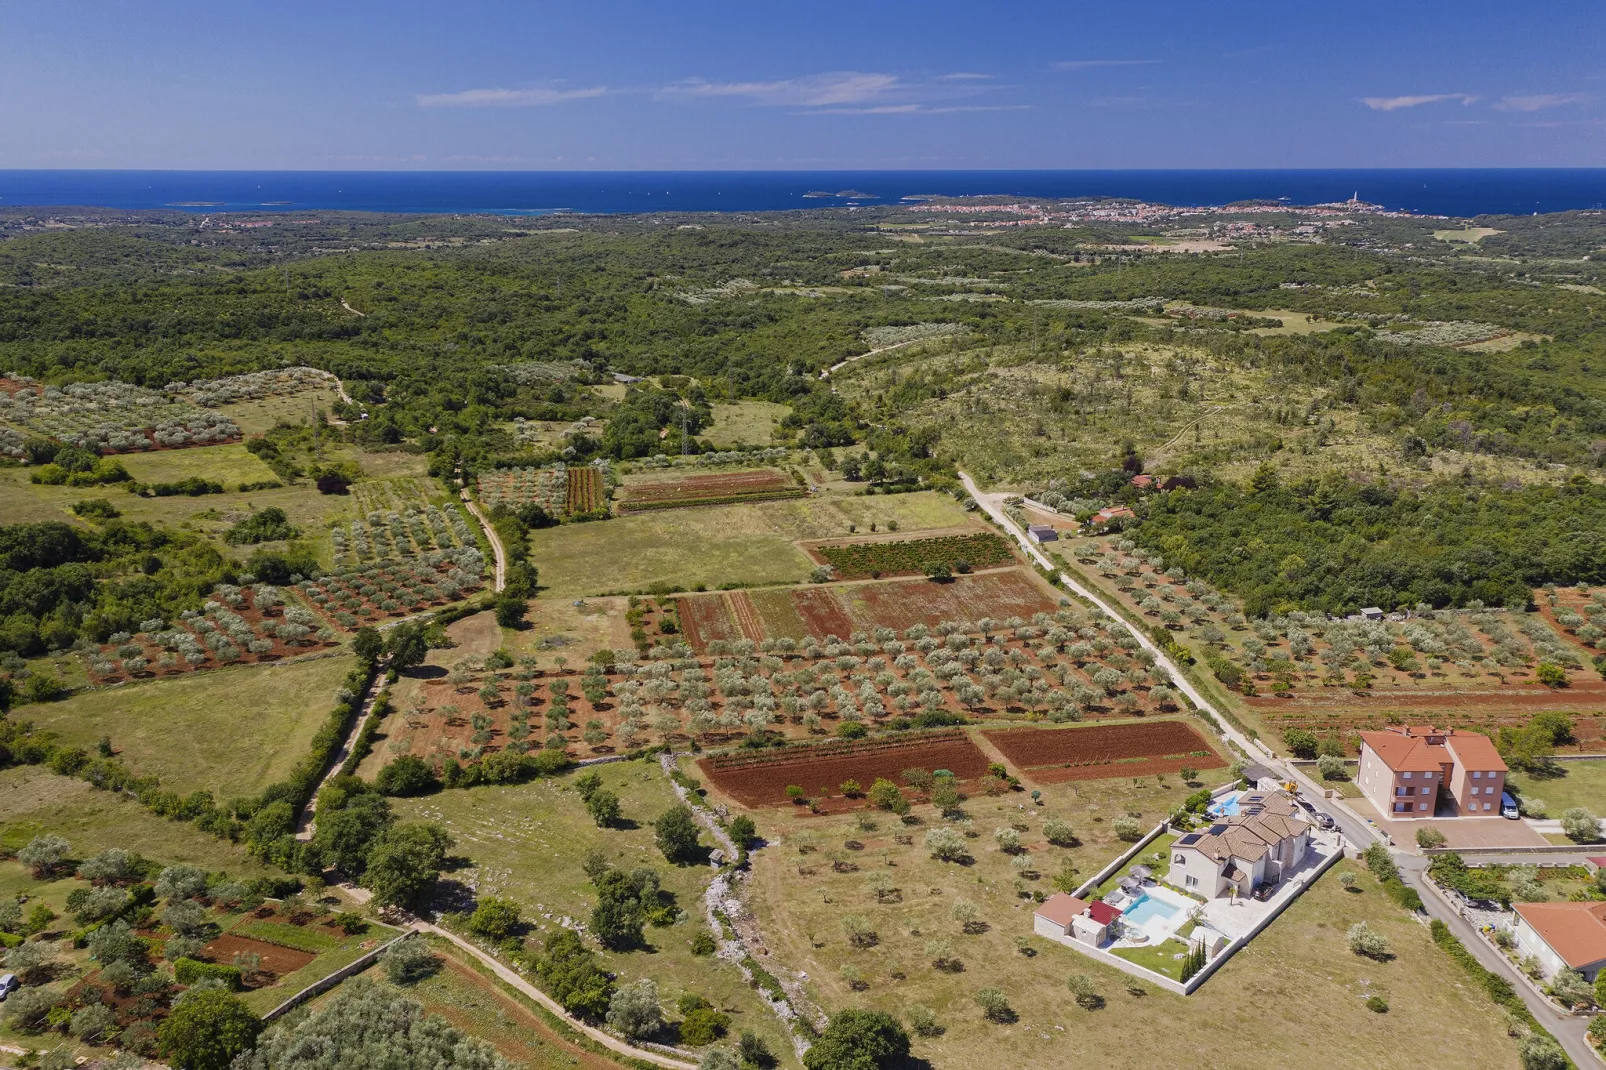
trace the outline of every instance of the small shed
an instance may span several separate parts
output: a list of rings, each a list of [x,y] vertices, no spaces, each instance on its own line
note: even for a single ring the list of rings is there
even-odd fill
[[[1088,909],[1086,901],[1066,893],[1057,893],[1040,904],[1034,912],[1034,931],[1040,935],[1062,938],[1072,936],[1073,922]]]
[[[1365,607],[1360,610],[1360,615],[1363,619],[1375,621],[1379,621],[1383,620],[1385,615],[1383,610],[1379,607]]]
[[[1033,524],[1028,526],[1027,531],[1028,537],[1035,543],[1042,544],[1057,541],[1059,536],[1053,526]]]

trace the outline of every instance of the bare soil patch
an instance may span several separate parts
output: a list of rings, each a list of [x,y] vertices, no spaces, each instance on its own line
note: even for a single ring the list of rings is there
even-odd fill
[[[1149,721],[1055,729],[1026,728],[985,731],[983,737],[1032,779],[1045,783],[1178,771],[1185,766],[1196,768],[1218,768],[1227,764],[1191,725],[1178,721]]]
[[[734,755],[701,759],[699,767],[718,789],[749,808],[793,805],[785,793],[789,784],[802,787],[809,798],[820,800],[820,808],[828,813],[864,807],[865,801],[846,798],[840,794],[840,785],[851,778],[867,790],[878,777],[900,782],[900,772],[911,767],[952,772],[960,782],[978,780],[986,771],[988,758],[962,731],[911,734],[908,738],[848,744],[825,744],[770,756]]]

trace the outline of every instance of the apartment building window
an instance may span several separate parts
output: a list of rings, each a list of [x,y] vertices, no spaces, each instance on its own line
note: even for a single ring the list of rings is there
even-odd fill
[[[1406,771],[1401,774],[1402,779],[1411,779],[1414,774],[1410,771]]]
[[[1199,882],[1197,877],[1191,875],[1186,877],[1185,884],[1188,887],[1196,887]]]
[[[1429,808],[1426,803],[1418,803],[1418,811],[1425,811]]]
[[[1473,771],[1471,774],[1472,779],[1482,779],[1482,771]]]

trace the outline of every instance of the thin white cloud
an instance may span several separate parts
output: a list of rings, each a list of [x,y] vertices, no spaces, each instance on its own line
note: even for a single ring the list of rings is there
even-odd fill
[[[450,93],[418,94],[416,98],[418,106],[426,108],[453,107],[528,107],[545,106],[602,96],[609,91],[606,86],[576,89],[554,89],[550,88],[518,89],[494,88],[473,89]]]
[[[1154,65],[1162,62],[1157,59],[1090,59],[1058,61],[1050,65],[1055,69],[1062,70],[1077,70],[1099,68]]]
[[[1388,112],[1451,100],[1459,101],[1464,106],[1472,104],[1479,99],[1477,96],[1463,93],[1442,93],[1440,94],[1408,95],[1393,97],[1370,97],[1362,98],[1362,102],[1372,110]]]
[[[905,87],[896,74],[849,72],[825,73],[797,78],[760,82],[712,82],[702,79],[689,79],[663,87],[658,93],[663,97],[692,99],[743,98],[760,106],[783,106],[816,108],[869,103]]]
[[[969,72],[955,72],[938,76],[938,81],[965,81],[988,80],[995,76],[989,74]]]
[[[1496,104],[1495,108],[1500,111],[1529,113],[1580,102],[1587,99],[1587,95],[1579,93],[1567,94],[1536,94],[1507,96]]]
[[[1031,105],[955,105],[931,106],[915,103],[906,103],[861,107],[845,107],[814,109],[800,114],[865,115],[936,115],[973,112],[986,112],[1028,110]]]

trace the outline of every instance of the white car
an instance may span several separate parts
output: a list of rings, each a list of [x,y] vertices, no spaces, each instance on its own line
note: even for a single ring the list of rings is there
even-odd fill
[[[1517,820],[1521,814],[1517,801],[1509,792],[1502,792],[1501,801],[1501,816],[1507,819]]]
[[[14,973],[7,973],[0,976],[0,1001],[4,1001],[9,995],[21,986]]]

